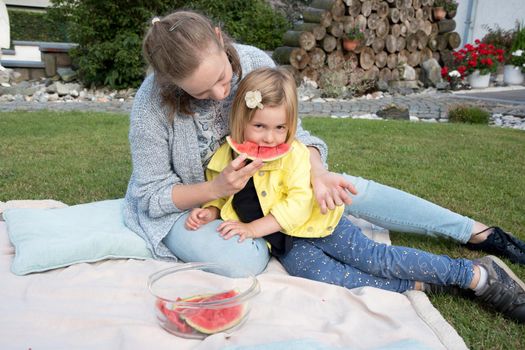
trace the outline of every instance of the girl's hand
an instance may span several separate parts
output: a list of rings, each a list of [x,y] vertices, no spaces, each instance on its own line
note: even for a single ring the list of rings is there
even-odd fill
[[[206,208],[196,208],[192,209],[189,215],[186,220],[185,224],[185,228],[189,230],[196,230],[202,226],[218,218],[219,212],[217,208],[211,207]]]
[[[213,187],[215,190],[217,198],[227,197],[233,195],[239,191],[245,186],[249,179],[251,177],[264,165],[261,159],[257,159],[246,166],[246,154],[241,154],[236,158],[216,177],[212,180]]]
[[[222,223],[217,229],[222,237],[227,240],[236,235],[240,236],[239,237],[238,242],[242,242],[248,238],[258,238],[257,234],[250,225],[249,223],[244,223],[237,221],[230,220]]]
[[[348,192],[349,192],[355,195],[357,194],[355,187],[341,175],[339,174],[325,170],[316,173],[312,172],[312,177],[311,181],[315,197],[323,214],[327,213],[328,210],[332,210],[336,207],[344,204],[348,205],[352,204],[352,200]]]

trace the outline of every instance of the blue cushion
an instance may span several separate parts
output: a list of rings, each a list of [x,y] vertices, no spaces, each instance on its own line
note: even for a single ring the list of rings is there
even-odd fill
[[[77,263],[88,262],[93,262],[105,259],[128,258],[146,259],[152,257],[143,239],[127,228],[123,223],[121,211],[122,199],[117,199],[83,204],[57,209],[25,208],[7,209],[3,215],[6,222],[10,239],[16,250],[11,270],[14,274],[21,275],[63,267]]]

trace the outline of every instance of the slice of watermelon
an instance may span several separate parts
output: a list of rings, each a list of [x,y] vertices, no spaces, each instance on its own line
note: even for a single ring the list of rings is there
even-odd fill
[[[288,153],[291,148],[289,144],[284,143],[277,146],[272,147],[260,146],[255,143],[250,141],[246,141],[241,144],[237,143],[229,136],[227,136],[226,139],[231,148],[237,153],[239,154],[243,153],[247,154],[247,158],[252,160],[256,159],[260,159],[266,162],[276,160],[282,157]]]
[[[191,314],[182,316],[188,325],[200,332],[206,334],[212,334],[226,330],[233,327],[242,321],[245,315],[245,306],[244,303],[242,304],[224,307],[204,308],[191,311],[199,311],[197,312],[191,312]],[[210,302],[232,298],[240,293],[234,289],[226,292],[216,294],[202,300],[202,302]]]

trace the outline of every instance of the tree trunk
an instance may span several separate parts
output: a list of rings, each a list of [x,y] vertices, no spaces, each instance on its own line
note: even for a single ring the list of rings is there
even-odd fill
[[[378,26],[376,30],[376,36],[385,39],[388,34],[390,30],[390,25],[388,20],[386,19],[380,21]]]
[[[407,36],[406,41],[406,48],[411,52],[415,52],[418,48],[418,39],[416,35],[415,34],[411,34]]]
[[[353,0],[350,5],[349,4],[348,12],[351,17],[357,17],[361,12],[361,10],[362,6],[360,1],[358,0]]]
[[[320,69],[324,66],[326,57],[326,53],[320,48],[316,47],[309,52],[310,59],[309,66],[315,69]]]
[[[340,50],[336,50],[327,55],[327,60],[328,68],[332,70],[337,70],[342,68],[345,62],[345,59],[342,51]]]
[[[331,11],[332,8],[337,1],[338,0],[315,0],[311,1],[310,7],[318,9],[322,9],[324,10]]]
[[[329,53],[336,49],[337,45],[337,40],[336,38],[332,36],[327,34],[323,40],[322,41],[322,48],[323,48],[325,52]]]
[[[375,60],[375,55],[373,49],[369,47],[365,47],[361,50],[360,59],[360,65],[363,69],[367,70],[371,68],[374,66]]]
[[[397,39],[397,51],[405,50],[406,48],[406,39],[404,37],[400,37],[398,38]]]
[[[313,33],[308,31],[287,31],[283,36],[283,44],[286,46],[293,46],[300,47],[308,51],[312,50],[316,45],[316,41],[315,37]]]
[[[381,20],[381,19],[377,13],[372,13],[368,16],[367,20],[367,24],[369,29],[375,30],[377,29]]]
[[[372,10],[372,1],[370,0],[364,0],[362,3],[361,8],[361,12],[363,16],[367,17],[371,14]]]
[[[310,67],[306,67],[306,68],[300,71],[300,77],[302,81],[305,77],[308,79],[312,81],[318,82],[319,78],[319,73],[317,69]]]
[[[450,32],[454,31],[456,27],[456,24],[455,20],[449,19],[443,19],[445,20],[440,20],[437,24],[439,33],[443,33]]]
[[[408,63],[408,59],[409,53],[407,50],[403,49],[398,54],[398,65],[402,65],[403,64]]]
[[[392,78],[392,73],[390,69],[388,68],[384,68],[380,69],[378,78],[379,80],[387,82],[391,80]]]
[[[447,38],[448,46],[451,49],[455,49],[459,47],[461,43],[461,39],[460,35],[456,32],[450,32],[445,34],[446,38]]]
[[[307,50],[305,50],[301,48],[294,48],[290,53],[290,63],[293,67],[298,69],[300,70],[305,68],[309,62],[310,61],[310,57],[306,51]]]
[[[330,25],[332,21],[332,16],[330,12],[325,10],[312,8],[306,8],[303,12],[303,18],[305,22],[312,23],[318,23],[322,26],[326,28],[326,27],[331,26]]]
[[[389,16],[392,23],[398,23],[400,19],[400,13],[398,8],[391,8],[389,9],[390,13]]]
[[[377,14],[383,19],[387,18],[390,12],[390,9],[387,3],[385,2],[380,2],[378,3],[378,7],[376,10]]]
[[[391,69],[393,69],[397,68],[398,60],[398,55],[394,53],[392,53],[388,55],[387,60],[387,67]]]
[[[385,39],[379,38],[377,36],[372,44],[372,48],[374,52],[374,53],[378,54],[378,53],[383,51],[385,47]]]
[[[392,35],[388,35],[385,40],[385,44],[386,48],[389,53],[393,53],[397,51],[398,45],[396,37],[395,37]]]
[[[385,51],[381,51],[375,55],[375,64],[378,68],[382,68],[386,66],[387,64],[387,60],[388,56],[386,52]]]
[[[342,21],[343,25],[343,29],[345,33],[347,33],[355,27],[355,21],[354,17],[350,16],[345,16]]]
[[[290,64],[290,55],[293,50],[297,48],[296,47],[292,47],[282,46],[284,47],[279,47],[274,50],[272,56],[273,59],[278,63],[283,65]]]
[[[300,23],[302,24],[297,24],[294,26],[294,30],[297,31],[308,31],[312,32],[316,40],[322,40],[326,34],[326,28],[317,23]]]
[[[422,30],[418,30],[415,34],[415,35],[417,38],[418,43],[417,46],[420,51],[426,47],[427,47],[428,42],[429,38],[427,34],[423,31]]]
[[[342,0],[336,0],[334,4],[331,9],[331,11],[332,17],[334,21],[342,21],[344,17],[346,12],[346,8],[345,5]]]
[[[331,25],[328,28],[328,32],[333,36],[337,38],[343,37],[344,35],[344,26],[343,22],[338,21],[340,22],[333,21]]]
[[[408,62],[407,62],[410,66],[415,67],[419,65],[421,58],[419,50],[414,52],[410,52],[409,56],[408,57]]]

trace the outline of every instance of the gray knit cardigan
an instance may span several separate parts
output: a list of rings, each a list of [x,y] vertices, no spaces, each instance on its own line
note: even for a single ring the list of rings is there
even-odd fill
[[[199,137],[196,124],[200,120],[205,120],[213,131],[212,140],[223,142],[228,132],[228,117],[231,104],[238,85],[235,76],[233,81],[230,96],[223,101],[201,100],[193,100],[191,106],[196,115],[192,116],[178,114],[171,124],[168,118],[168,110],[161,102],[160,94],[152,74],[144,80],[135,97],[130,117],[129,139],[132,159],[132,172],[123,206],[123,217],[125,225],[145,240],[154,257],[161,259],[177,259],[162,241],[174,224],[185,212],[174,205],[171,195],[172,187],[176,185],[197,183],[205,181],[204,168],[206,160],[201,157],[203,147],[218,148],[218,143]],[[259,67],[276,66],[270,57],[262,51],[254,47],[236,44],[235,46],[240,58],[243,75]],[[323,141],[312,136],[299,125],[297,134],[297,138],[304,143],[316,147],[326,165],[327,147]]]

